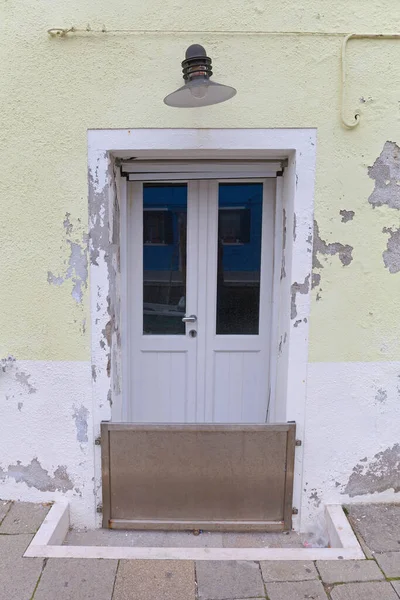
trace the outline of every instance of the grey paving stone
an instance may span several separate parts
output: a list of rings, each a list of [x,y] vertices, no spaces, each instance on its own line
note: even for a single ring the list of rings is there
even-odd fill
[[[117,566],[118,562],[114,560],[86,559],[49,559],[46,565],[35,594],[35,600],[111,600]]]
[[[307,599],[318,600],[327,600],[327,596],[322,585],[319,581],[302,581],[300,582],[291,582],[269,583],[266,584],[267,592],[269,600],[303,600]]]
[[[22,534],[13,536],[9,535],[0,535],[0,600],[30,600],[43,568],[43,560],[39,558],[21,558],[33,537],[32,535],[26,535]]]
[[[328,584],[339,583],[380,580],[385,579],[377,564],[372,560],[340,560],[338,561],[317,561],[317,567],[323,582]]]
[[[388,578],[400,577],[400,552],[386,552],[388,553],[376,554],[374,555],[376,560],[383,571]]]
[[[0,533],[16,534],[24,533],[35,534],[43,521],[51,506],[46,505],[22,502],[14,502],[1,524],[0,529]]]
[[[362,536],[370,550],[377,552],[384,552],[400,550],[400,505],[376,504],[368,504],[364,505],[349,505],[347,508],[354,524],[358,531]]]
[[[190,561],[150,560],[136,560],[134,561],[120,561],[116,579],[113,600],[195,600],[195,584],[194,563]]]
[[[0,524],[6,515],[11,506],[11,502],[9,501],[0,500]]]
[[[351,583],[335,586],[330,593],[332,600],[398,600],[397,595],[389,582],[372,582],[368,583]]]
[[[198,587],[198,594],[199,600],[224,600],[251,597],[264,597],[265,593],[264,586],[262,581],[260,569],[257,563],[249,561],[198,561],[196,564],[196,571]]]
[[[392,581],[391,583],[393,587],[397,593],[400,599],[400,581]]]
[[[312,561],[262,561],[261,564],[262,575],[265,582],[285,582],[318,579],[318,573]]]

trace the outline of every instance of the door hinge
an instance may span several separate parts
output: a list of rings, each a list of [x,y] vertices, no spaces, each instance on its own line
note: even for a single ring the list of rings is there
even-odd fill
[[[95,438],[94,443],[95,445],[100,446],[101,444],[101,436],[99,436]]]
[[[103,512],[103,508],[102,504],[99,504],[96,509],[97,513],[101,513]]]
[[[292,514],[294,515],[298,515],[298,511],[299,512],[297,508],[295,507],[293,507],[292,510]]]
[[[295,442],[295,446],[297,447],[302,446],[302,441],[298,439],[296,439]]]

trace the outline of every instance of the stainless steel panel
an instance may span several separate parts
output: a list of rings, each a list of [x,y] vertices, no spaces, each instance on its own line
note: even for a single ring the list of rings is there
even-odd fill
[[[156,425],[112,424],[104,423],[102,427],[104,526],[120,528],[251,530],[283,530],[291,527],[291,493],[293,482],[293,459],[287,452],[294,454],[295,425]]]

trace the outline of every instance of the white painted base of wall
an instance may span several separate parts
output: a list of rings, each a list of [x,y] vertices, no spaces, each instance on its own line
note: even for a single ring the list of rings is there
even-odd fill
[[[90,362],[26,361],[5,362],[4,371],[0,370],[1,421],[0,426],[0,498],[33,502],[46,502],[67,499],[71,507],[71,522],[76,527],[96,527],[96,502],[94,492],[94,455],[91,368]]]
[[[94,445],[93,424],[95,411],[107,413],[107,397],[95,407],[92,394],[91,364],[87,362],[18,361],[5,365],[5,371],[0,370],[0,395],[2,410],[0,425],[0,498],[36,502],[49,502],[66,498],[70,505],[72,526],[90,528],[100,527],[100,515],[96,513],[96,503],[101,500],[101,480],[95,484],[95,458],[99,473],[100,447]],[[306,427],[304,439],[304,472],[296,462],[303,501],[297,507],[300,513],[294,522],[296,531],[309,532],[315,530],[325,504],[339,504],[369,502],[400,502],[400,494],[393,491],[400,488],[398,425],[400,421],[400,362],[381,362],[377,363],[312,363],[308,365]]]
[[[67,502],[61,501],[54,504],[25,553],[24,557],[125,559],[180,560],[248,560],[252,561],[269,560],[319,560],[364,559],[365,557],[360,546],[340,505],[326,506],[325,515],[331,548],[186,548],[135,547],[85,546],[62,546],[69,529],[69,506]]]
[[[394,491],[400,489],[400,476],[398,467],[400,459],[399,428],[400,418],[400,362],[373,362],[366,363],[351,362],[347,363],[308,363],[306,424],[305,429],[303,487],[301,514],[301,531],[312,531],[319,514],[323,512],[323,504],[331,504],[400,502],[400,494]]]

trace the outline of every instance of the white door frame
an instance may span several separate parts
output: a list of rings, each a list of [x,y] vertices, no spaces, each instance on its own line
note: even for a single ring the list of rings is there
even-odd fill
[[[295,421],[297,425],[297,437],[303,440],[306,400],[309,313],[312,259],[312,227],[316,148],[316,129],[127,129],[122,130],[89,130],[88,137],[90,266],[91,336],[93,387],[93,418],[96,438],[99,434],[101,421],[123,420],[121,397],[121,362],[122,346],[125,342],[120,321],[120,302],[124,289],[119,263],[121,238],[119,229],[120,211],[124,204],[126,185],[120,174],[118,160],[131,157],[148,158],[155,160],[192,158],[254,160],[288,158],[288,163],[282,178],[282,206],[277,218],[285,232],[281,258],[280,297],[278,318],[276,395],[280,400],[271,421]],[[303,446],[296,451],[294,487],[294,504],[300,511],[301,503]],[[101,503],[101,471],[100,448],[95,445],[95,488],[97,503]],[[293,522],[296,529],[300,526],[301,513]]]

